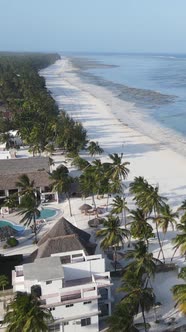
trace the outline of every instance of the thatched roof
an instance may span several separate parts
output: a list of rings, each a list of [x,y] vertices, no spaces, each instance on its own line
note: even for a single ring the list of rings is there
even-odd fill
[[[66,252],[78,250],[84,250],[85,254],[86,254],[90,255],[95,253],[96,246],[97,245],[92,243],[85,241],[74,234],[70,234],[72,235],[61,236],[53,238],[50,238],[41,245],[40,245],[38,249],[32,253],[31,257],[30,257],[32,261],[39,258],[49,257],[53,254],[61,252]]]
[[[79,210],[83,211],[87,211],[93,208],[92,207],[92,206],[88,204],[86,204],[86,203],[82,205],[79,209]]]
[[[27,173],[28,176],[31,182],[32,181],[34,180],[35,185],[38,187],[46,187],[50,186],[52,182],[49,178],[49,174],[45,171],[39,171],[35,172]],[[16,173],[18,174],[4,175],[0,175],[0,190],[6,190],[13,189],[17,189],[16,184],[19,180],[20,174]]]
[[[74,234],[76,235],[81,239],[88,242],[90,238],[90,234],[78,228],[73,225],[68,221],[64,218],[63,217],[46,233],[45,233],[43,237],[39,240],[38,245],[39,246],[45,242],[49,239],[54,238],[61,236],[65,236]]]
[[[19,178],[22,174],[27,174],[30,180],[34,180],[36,187],[45,187],[50,185],[51,181],[49,178],[49,173],[50,169],[49,162],[49,157],[29,157],[31,158],[8,159],[0,160],[0,190],[17,189],[15,183],[18,182]]]
[[[22,158],[10,159],[0,160],[0,175],[14,174],[18,173],[20,174],[36,172],[46,170],[44,171],[49,171],[50,167],[49,166],[49,158],[47,157],[32,157],[28,158]]]
[[[97,227],[104,222],[105,219],[103,218],[94,218],[88,221],[88,225],[91,227],[95,227],[96,228]]]

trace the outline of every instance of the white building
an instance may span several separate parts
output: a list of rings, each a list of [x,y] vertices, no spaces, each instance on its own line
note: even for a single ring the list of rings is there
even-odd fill
[[[50,309],[54,318],[54,322],[50,327],[50,332],[86,332],[90,331],[95,332],[99,331],[99,317],[107,316],[111,314],[111,288],[110,272],[105,272],[105,259],[100,255],[85,256],[83,249],[76,251],[55,254],[50,257],[37,259],[33,263],[25,264],[21,266],[16,266],[12,276],[14,291],[25,291],[30,293],[33,289],[32,286],[38,285],[37,290],[41,296],[42,305]]]

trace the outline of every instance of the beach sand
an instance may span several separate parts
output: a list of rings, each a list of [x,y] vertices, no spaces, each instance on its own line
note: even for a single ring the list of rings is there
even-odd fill
[[[160,194],[167,197],[170,205],[175,210],[186,197],[186,147],[184,139],[170,130],[162,128],[147,116],[142,115],[140,111],[131,103],[126,102],[118,98],[104,87],[95,85],[82,81],[78,76],[71,64],[69,60],[66,58],[56,62],[55,64],[41,71],[41,75],[45,77],[47,86],[58,104],[59,108],[64,110],[75,119],[81,122],[87,131],[89,140],[98,141],[100,145],[105,151],[104,155],[99,157],[103,161],[108,160],[108,153],[123,153],[124,161],[130,161],[130,173],[127,181],[133,180],[135,176],[143,176],[153,185],[159,185]],[[170,317],[175,317],[180,324],[183,319],[174,307],[172,296],[170,289],[175,283],[178,283],[177,272],[166,274],[159,274],[154,282],[154,286],[158,293],[157,301],[160,301],[163,305],[158,314],[163,317],[168,321]],[[173,252],[172,248],[171,239],[176,233],[169,229],[164,242],[164,250],[167,261],[170,261]],[[165,323],[161,325],[152,324],[150,331],[165,331],[167,326]],[[156,256],[158,253],[157,238],[151,242],[151,249]],[[85,225],[77,222],[74,217],[70,219],[66,209],[68,219],[79,227],[86,229]],[[182,267],[184,263],[178,252],[174,261]],[[78,209],[79,200],[73,200],[73,207],[74,211]],[[119,114],[122,114],[122,119],[126,119],[121,121]],[[131,207],[131,202],[129,198],[129,207]],[[154,317],[148,320],[154,320]]]

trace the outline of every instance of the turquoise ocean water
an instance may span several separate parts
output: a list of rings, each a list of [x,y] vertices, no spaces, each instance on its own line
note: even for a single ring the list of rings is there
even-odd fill
[[[183,135],[186,136],[186,55],[170,54],[88,54],[82,55],[82,54],[77,57],[95,60],[102,64],[113,65],[113,67],[100,67],[83,70],[80,71],[80,75],[83,79],[92,83],[104,86],[111,90],[120,98],[127,101],[135,103],[136,106],[141,108],[157,121],[161,123],[164,127],[170,128]]]

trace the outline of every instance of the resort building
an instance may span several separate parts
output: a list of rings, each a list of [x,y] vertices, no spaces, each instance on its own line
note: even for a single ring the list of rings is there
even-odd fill
[[[100,318],[111,314],[111,287],[110,272],[105,272],[105,260],[99,255],[86,256],[83,250],[78,250],[62,253],[54,254],[50,257],[37,259],[32,263],[24,264],[16,267],[12,273],[13,287],[13,291],[34,292],[40,296],[42,305],[50,310],[55,321],[49,326],[49,331],[54,332],[86,332],[90,331],[95,332],[99,331],[99,322]]]
[[[14,159],[0,160],[0,203],[2,203],[5,198],[19,191],[19,188],[16,187],[16,183],[21,175],[27,174],[30,180],[34,180],[35,185],[39,191],[43,195],[48,194],[51,182],[49,178],[50,168],[50,162],[48,157],[34,157],[29,158],[24,158]]]

